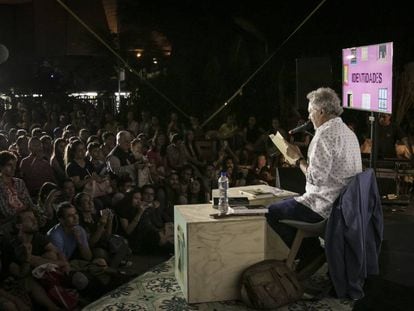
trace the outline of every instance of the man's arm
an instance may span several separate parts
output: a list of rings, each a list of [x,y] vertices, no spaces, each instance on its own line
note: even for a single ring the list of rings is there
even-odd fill
[[[73,234],[74,234],[79,252],[82,258],[88,261],[92,260],[92,253],[89,246],[85,230],[79,226],[77,226],[73,228]]]
[[[34,267],[40,266],[40,265],[48,263],[56,264],[57,265],[64,270],[70,271],[69,270],[70,266],[66,258],[52,243],[48,243],[45,247],[45,251],[42,255],[42,256],[31,255],[28,261],[31,266]]]
[[[291,143],[287,143],[288,145],[287,152],[286,150],[287,155],[293,159],[296,159],[296,161],[295,165],[301,169],[301,171],[304,173],[305,177],[309,166],[306,159],[303,155],[300,149],[297,145]]]
[[[405,137],[401,139],[401,140],[407,148],[408,152],[407,156],[408,156],[409,159],[412,159],[413,158],[412,149],[412,145],[411,147],[410,142],[408,138],[409,137]]]
[[[56,232],[51,232],[48,236],[52,245],[56,248],[59,253],[65,254],[64,249],[64,244],[63,237],[59,234]]]
[[[135,164],[125,165],[126,166],[121,166],[120,160],[116,157],[114,156],[110,156],[107,161],[107,165],[108,169],[116,175],[118,176],[123,175],[126,173],[130,175],[135,176],[136,174],[136,168]]]
[[[309,166],[305,158],[301,157],[303,158],[299,158],[299,160],[297,160],[297,162],[296,166],[300,168],[304,175],[306,175],[308,167]]]

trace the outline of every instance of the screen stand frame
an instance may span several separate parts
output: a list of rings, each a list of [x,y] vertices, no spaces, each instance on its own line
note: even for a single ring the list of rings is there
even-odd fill
[[[371,111],[371,115],[369,116],[370,128],[371,145],[370,162],[370,168],[374,169],[374,173],[376,169],[376,158],[377,154],[376,137],[376,120],[375,115],[373,111]]]

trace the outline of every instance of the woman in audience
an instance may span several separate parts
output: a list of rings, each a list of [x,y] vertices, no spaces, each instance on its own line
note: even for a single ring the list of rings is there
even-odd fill
[[[49,182],[45,182],[42,186],[39,192],[37,203],[39,212],[39,215],[36,215],[39,223],[39,229],[42,233],[46,233],[50,228],[57,224],[56,212],[56,208],[57,204],[63,201],[63,193],[56,184]]]
[[[137,169],[137,186],[141,187],[145,185],[146,184],[152,183],[151,174],[151,167],[150,162],[149,162],[147,157],[143,154],[143,148],[142,143],[139,139],[135,139],[131,141],[130,146],[131,152],[135,160],[139,165]]]
[[[218,181],[219,171],[215,168],[214,164],[211,163],[206,166],[206,172],[204,176],[202,177],[203,179],[205,191],[208,193],[208,200],[210,200],[210,196],[212,191],[212,189],[218,189]]]
[[[50,160],[50,165],[52,168],[54,172],[56,180],[60,183],[62,183],[66,178],[65,168],[64,157],[64,153],[66,145],[66,140],[62,138],[58,138],[54,141],[52,154]]]
[[[11,222],[15,214],[19,211],[26,208],[34,208],[34,204],[33,204],[28,191],[23,180],[15,177],[15,172],[17,160],[16,156],[12,153],[8,151],[0,151],[0,225]]]
[[[201,178],[196,178],[191,180],[188,190],[187,201],[188,204],[203,204],[208,202],[209,193],[205,190],[204,184]]]
[[[188,163],[189,163],[193,166],[200,172],[204,172],[205,166],[206,166],[206,162],[201,158],[199,150],[197,146],[196,145],[194,138],[194,133],[192,130],[188,130],[185,134],[184,139],[184,154]]]
[[[235,187],[244,186],[245,184],[245,179],[242,172],[238,169],[236,162],[231,155],[224,158],[224,159],[221,166],[221,171],[225,171],[229,180],[229,186],[231,187]]]
[[[57,126],[58,128],[58,116],[56,112],[54,111],[52,111],[48,113],[47,120],[43,127],[43,130],[49,135],[53,135],[53,131]]]
[[[165,133],[159,132],[151,141],[150,147],[146,155],[151,164],[157,172],[157,176],[161,178],[161,179],[165,178],[166,174],[166,159],[167,141],[167,137]]]
[[[73,200],[76,193],[75,185],[73,181],[69,178],[68,178],[64,180],[62,184],[62,201],[67,201],[71,203],[73,203]]]
[[[52,137],[48,135],[42,135],[40,138],[40,139],[42,146],[44,155],[47,159],[49,162],[53,151],[53,144]]]
[[[173,253],[173,231],[170,225],[163,226],[163,225],[154,220],[157,219],[157,209],[152,205],[143,203],[140,188],[134,188],[133,190],[127,193],[123,199],[119,202],[117,210],[120,220],[121,228],[128,240],[131,248],[134,253],[141,254],[153,254],[155,253],[169,255]]]
[[[183,140],[180,134],[174,134],[171,138],[171,143],[167,146],[166,153],[166,162],[169,170],[174,170],[178,171],[182,168],[185,163],[186,165],[186,160],[184,152]]]
[[[162,217],[166,222],[172,222],[174,219],[174,206],[179,205],[186,204],[187,201],[186,196],[182,195],[178,172],[173,171],[166,177],[165,181],[162,185],[157,188],[156,195],[157,200],[160,202],[160,206]]]
[[[128,246],[126,242],[122,243],[122,237],[116,237],[121,242],[120,247],[113,252],[111,241],[116,238],[113,235],[113,219],[114,221],[113,212],[109,209],[104,209],[97,212],[94,206],[94,202],[91,196],[87,193],[81,192],[76,195],[74,199],[75,206],[79,212],[79,223],[86,231],[88,235],[88,241],[91,248],[94,258],[103,258],[113,268],[117,268],[128,253]]]
[[[95,172],[96,172],[100,175],[105,174],[106,170],[106,166],[105,159],[104,157],[99,143],[95,142],[90,142],[87,146],[87,156],[88,160],[92,163]]]
[[[65,152],[65,157],[66,173],[69,178],[71,178],[74,183],[75,187],[78,192],[83,190],[86,185],[91,186],[92,181],[100,181],[101,179],[96,173],[92,164],[85,156],[86,154],[86,150],[84,145],[80,140],[76,140],[71,143],[67,145]]]

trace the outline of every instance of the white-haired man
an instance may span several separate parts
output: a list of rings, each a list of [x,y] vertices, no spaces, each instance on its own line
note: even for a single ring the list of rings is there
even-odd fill
[[[318,222],[329,216],[334,203],[341,191],[353,177],[362,171],[362,165],[359,142],[356,136],[342,120],[339,116],[343,112],[338,95],[331,88],[320,88],[311,92],[307,96],[309,103],[308,107],[309,117],[316,131],[308,150],[307,158],[304,157],[297,146],[289,144],[287,153],[296,160],[296,164],[306,176],[306,190],[304,195],[270,205],[267,220],[270,226],[276,231],[290,248],[297,230],[278,221],[282,219],[290,219],[308,222]],[[322,254],[324,250],[320,247],[318,238],[305,240],[298,254],[300,260],[298,269],[304,268],[306,262]]]
[[[117,176],[122,176],[129,175],[135,184],[137,180],[137,174],[139,166],[139,162],[136,162],[131,152],[130,146],[132,139],[132,135],[127,131],[119,131],[116,136],[116,145],[108,155],[106,160],[107,166],[108,171]]]

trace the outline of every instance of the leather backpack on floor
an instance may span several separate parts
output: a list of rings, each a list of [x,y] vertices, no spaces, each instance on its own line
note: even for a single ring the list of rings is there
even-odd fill
[[[264,260],[249,267],[243,272],[241,282],[241,296],[242,300],[247,306],[258,309],[270,309],[279,307],[299,300],[303,295],[303,289],[296,276],[295,272],[288,268],[284,261],[274,260]]]

